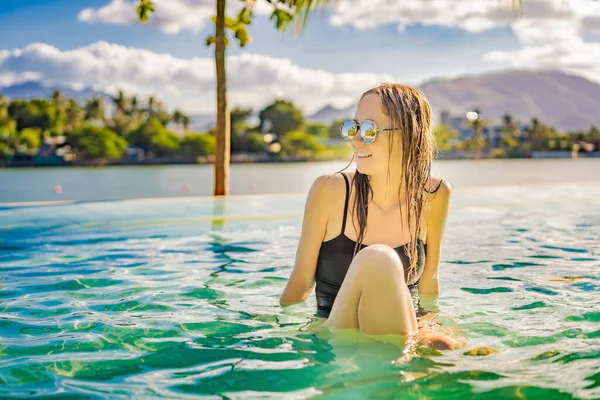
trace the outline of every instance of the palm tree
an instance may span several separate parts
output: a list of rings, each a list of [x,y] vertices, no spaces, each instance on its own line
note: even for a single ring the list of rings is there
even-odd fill
[[[227,102],[227,96],[225,58],[225,10],[226,0],[217,0],[216,32],[215,35],[215,58],[217,82],[217,113],[216,124],[215,172],[215,177],[214,196],[229,195],[229,183],[230,145],[230,117]]]
[[[507,113],[503,115],[503,120],[502,124],[499,129],[501,135],[500,142],[504,145],[512,144],[510,145],[513,146],[518,143],[521,138],[519,127],[519,122],[513,118],[514,117],[510,114]]]
[[[171,121],[173,121],[177,126],[181,125],[186,132],[187,132],[189,127],[190,121],[191,121],[189,117],[181,111],[179,110],[175,110],[171,117]]]
[[[242,47],[250,41],[245,27],[251,23],[250,18],[255,0],[245,0],[246,5],[238,15],[236,20],[226,17],[225,13],[226,7],[226,0],[216,0],[215,36],[206,41],[208,45],[215,43],[215,60],[217,84],[217,107],[215,133],[216,138],[215,159],[215,180],[214,195],[227,195],[229,191],[230,133],[230,115],[227,102],[226,71],[225,64],[225,49],[228,43],[225,33],[226,28],[235,32],[235,36],[239,41]],[[309,12],[319,8],[323,8],[328,5],[335,5],[340,0],[311,0],[307,1],[285,0],[279,2],[275,2],[273,15],[276,19],[276,25],[279,30],[285,30],[288,23],[292,21],[294,17],[303,14],[302,23],[296,18],[296,34],[305,26]],[[154,3],[150,0],[139,0],[137,11],[141,22],[147,22],[150,13],[154,11]],[[295,13],[293,14],[283,9],[283,6]]]
[[[486,128],[484,122],[481,118],[481,111],[477,108],[467,114],[467,118],[472,132],[472,136],[465,141],[465,146],[467,150],[475,151],[479,151],[483,150],[486,146],[486,139],[483,133],[484,129]]]
[[[53,124],[58,134],[63,132],[66,117],[66,103],[65,98],[61,90],[55,89],[52,92],[52,102],[54,106],[54,118]]]
[[[3,151],[12,150],[16,147],[17,142],[16,127],[16,122],[13,120],[11,120],[9,112],[8,113],[9,102],[4,96],[0,94],[0,160],[1,160]]]
[[[112,100],[115,107],[115,116],[119,116],[120,117],[126,115],[128,107],[128,100],[123,91],[119,89],[117,97],[115,97],[111,96],[111,100]]]
[[[189,129],[191,122],[191,118],[187,115],[184,114],[182,118],[182,124],[185,132],[189,131]]]
[[[63,108],[65,103],[65,99],[63,94],[61,90],[55,88],[52,92],[52,98],[54,105],[58,108],[56,109],[61,109]]]
[[[144,111],[141,107],[137,96],[133,95],[130,99],[129,104],[127,111],[127,114],[129,118],[132,125],[134,126],[138,126],[142,123],[142,119]]]
[[[115,107],[114,114],[112,119],[109,125],[112,130],[118,134],[122,136],[125,134],[129,125],[129,119],[127,115],[129,107],[129,100],[121,89],[116,97],[111,96],[111,99]]]
[[[0,126],[7,122],[8,122],[9,117],[8,110],[8,102],[1,93],[0,96]]]
[[[531,120],[531,126],[527,130],[527,138],[531,144],[532,150],[542,150],[545,142],[549,139],[547,132],[548,131],[543,123],[541,123],[539,119],[534,116]]]
[[[148,101],[147,110],[146,110],[150,116],[151,116],[157,112],[157,101],[155,97],[153,96],[149,96]]]
[[[518,121],[514,119],[512,115],[507,113],[508,114],[504,114],[503,119],[502,127],[501,128],[504,133],[509,134],[515,137],[519,136],[519,125]]]
[[[182,122],[181,121],[183,114],[181,111],[177,110],[175,110],[172,115],[171,118],[172,121],[177,125],[178,125]]]
[[[148,101],[147,108],[145,109],[146,113],[147,119],[154,118],[158,119],[163,125],[167,125],[171,119],[171,115],[167,112],[165,107],[162,101],[158,100],[155,96],[149,96]]]
[[[138,99],[135,95],[131,97],[130,102],[130,106],[128,110],[128,114],[129,116],[133,116],[137,113],[138,109]]]
[[[105,117],[105,107],[104,98],[100,96],[89,99],[87,99],[84,106],[85,117],[83,118],[87,121],[104,121]]]
[[[67,131],[71,131],[76,128],[80,125],[84,115],[85,115],[83,110],[78,102],[74,99],[70,98],[67,103],[65,108],[66,122],[66,127]]]

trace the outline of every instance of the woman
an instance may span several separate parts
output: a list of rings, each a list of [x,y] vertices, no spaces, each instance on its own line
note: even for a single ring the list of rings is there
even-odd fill
[[[354,120],[346,120],[341,127],[342,138],[351,144],[357,168],[355,173],[338,173],[317,177],[309,192],[294,268],[280,299],[283,306],[305,301],[316,282],[317,316],[324,317],[330,327],[341,329],[354,328],[367,335],[415,335],[419,331],[416,317],[420,317],[419,296],[435,297],[439,294],[438,267],[452,188],[447,181],[429,175],[436,148],[431,129],[431,108],[425,97],[413,88],[398,84],[383,84],[364,93],[358,104]],[[433,335],[424,331],[421,340],[438,348],[455,348],[456,342],[448,337]]]

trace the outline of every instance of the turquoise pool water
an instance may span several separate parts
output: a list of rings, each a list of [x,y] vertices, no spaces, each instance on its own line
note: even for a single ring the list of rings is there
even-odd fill
[[[314,299],[283,311],[278,305],[279,295],[292,268],[304,202],[304,196],[232,197],[225,200],[198,198],[88,203],[0,209],[0,397],[73,398],[244,398],[263,397],[383,398],[423,399],[432,398],[600,398],[600,184],[575,184],[455,189],[440,270],[443,295],[439,298],[440,318],[462,329],[468,344],[464,350],[422,353],[399,362],[402,350],[384,343],[340,344],[316,336],[304,329],[314,309]],[[485,345],[497,352],[483,356],[465,355],[466,350]]]

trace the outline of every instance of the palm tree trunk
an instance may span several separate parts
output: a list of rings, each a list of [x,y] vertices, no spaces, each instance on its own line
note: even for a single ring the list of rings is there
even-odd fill
[[[214,196],[229,195],[229,174],[230,152],[230,128],[229,113],[227,105],[226,80],[225,59],[225,8],[226,0],[217,0],[217,11],[215,43],[215,57],[217,81],[217,103],[216,138],[215,161],[215,177]]]

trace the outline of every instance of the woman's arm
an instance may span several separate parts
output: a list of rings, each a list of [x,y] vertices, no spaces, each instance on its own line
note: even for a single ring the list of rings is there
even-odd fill
[[[441,254],[441,250],[449,207],[452,188],[448,182],[444,180],[431,201],[430,206],[430,211],[427,223],[427,246],[424,270],[419,281],[419,296],[435,296],[439,295],[439,291],[438,268]]]
[[[321,244],[325,236],[330,207],[331,198],[330,193],[331,189],[327,182],[332,176],[324,175],[317,178],[310,189],[306,202],[300,238],[296,254],[295,264],[292,273],[280,298],[280,305],[285,306],[305,301],[310,294],[314,285],[316,266]]]

